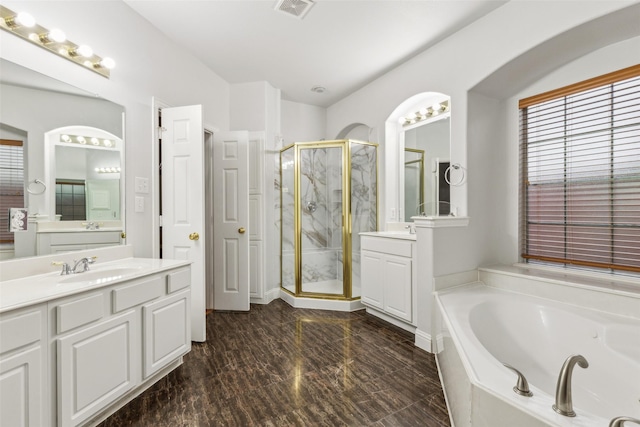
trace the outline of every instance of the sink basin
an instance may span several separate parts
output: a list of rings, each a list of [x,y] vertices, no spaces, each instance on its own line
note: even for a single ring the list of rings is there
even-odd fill
[[[140,268],[130,267],[125,267],[121,268],[115,268],[104,270],[91,271],[72,275],[61,280],[57,283],[74,283],[85,282],[106,283],[117,280],[140,271]]]

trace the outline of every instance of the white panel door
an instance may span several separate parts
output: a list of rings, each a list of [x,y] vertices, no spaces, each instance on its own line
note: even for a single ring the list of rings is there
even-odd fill
[[[198,105],[162,109],[162,125],[164,129],[162,135],[162,257],[169,259],[191,260],[191,329],[192,340],[202,342],[206,339],[205,316],[205,271],[204,254],[205,250],[204,203],[204,131],[202,121],[202,107]]]
[[[214,237],[214,309],[219,310],[228,310],[245,311],[249,310],[249,231],[249,206],[248,139],[248,132],[223,132],[214,134]]]

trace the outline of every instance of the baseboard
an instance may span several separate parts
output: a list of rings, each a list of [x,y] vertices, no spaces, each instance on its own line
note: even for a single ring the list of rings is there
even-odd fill
[[[424,350],[430,353],[433,352],[431,335],[421,330],[416,329],[415,334],[415,343],[414,341],[415,346]]]
[[[366,312],[383,320],[408,332],[415,334],[416,327],[404,321],[400,320],[381,311],[375,308],[367,306],[366,308]]]
[[[250,303],[255,304],[261,304],[265,305],[270,303],[276,299],[280,298],[280,292],[279,288],[275,288],[273,289],[267,290],[262,298],[250,298]]]

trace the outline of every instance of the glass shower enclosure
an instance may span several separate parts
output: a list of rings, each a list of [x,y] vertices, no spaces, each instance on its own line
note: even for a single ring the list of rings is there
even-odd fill
[[[281,240],[281,288],[296,297],[353,300],[361,297],[360,275],[360,232],[378,230],[377,144],[352,140],[327,141],[294,143],[280,150]]]

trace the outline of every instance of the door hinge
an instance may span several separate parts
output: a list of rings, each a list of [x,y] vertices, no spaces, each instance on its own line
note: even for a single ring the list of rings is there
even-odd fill
[[[159,217],[159,226],[162,227],[163,225],[163,217],[161,214]]]
[[[158,138],[161,139],[162,139],[162,133],[168,130],[165,127],[161,126],[159,126],[157,130],[158,132]]]

